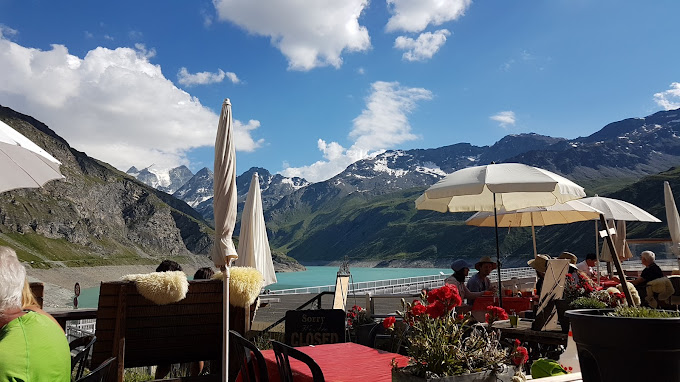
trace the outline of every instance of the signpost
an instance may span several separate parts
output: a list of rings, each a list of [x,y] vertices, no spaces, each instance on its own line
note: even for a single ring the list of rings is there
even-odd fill
[[[338,309],[327,309],[325,310],[295,310],[287,311],[285,323],[285,342],[293,347],[345,342],[345,311]]]

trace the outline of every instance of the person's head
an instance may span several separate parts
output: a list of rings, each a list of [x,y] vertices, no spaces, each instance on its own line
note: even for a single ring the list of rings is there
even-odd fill
[[[0,316],[11,310],[22,310],[22,295],[24,284],[26,277],[26,271],[24,267],[19,261],[14,250],[8,247],[0,246]]]
[[[655,256],[654,252],[647,250],[648,251],[643,251],[641,254],[641,261],[644,266],[648,266],[655,262]]]
[[[469,272],[470,264],[466,261],[462,259],[459,259],[454,261],[451,265],[451,269],[454,271],[454,275],[459,281],[463,281],[466,276],[467,276]]]
[[[549,256],[540,254],[535,257],[537,258],[532,259],[527,262],[528,265],[536,270],[537,275],[541,278],[543,278],[547,269],[548,261],[550,258]]]
[[[573,254],[565,251],[566,252],[562,252],[558,257],[558,259],[564,259],[569,260],[570,264],[576,264],[578,261],[577,257]]]
[[[496,268],[496,263],[492,261],[490,257],[488,256],[483,256],[475,265],[475,269],[478,270],[479,274],[484,277],[490,275],[492,271]]]
[[[596,254],[594,253],[588,253],[585,260],[587,265],[591,267],[592,267],[596,266],[597,258]]]
[[[205,268],[201,268],[196,271],[193,278],[194,280],[211,279],[214,274],[214,270],[208,267],[203,267]]]
[[[163,260],[160,264],[156,269],[156,272],[180,271],[182,271],[182,269],[181,265],[174,261],[170,260]]]
[[[31,306],[35,306],[39,307],[40,305],[32,292],[29,284],[27,279],[25,279],[24,284],[24,286],[22,292],[22,308],[30,307]]]

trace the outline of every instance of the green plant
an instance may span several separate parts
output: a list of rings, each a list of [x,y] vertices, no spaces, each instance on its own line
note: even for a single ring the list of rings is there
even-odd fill
[[[516,344],[513,349],[503,348],[500,343],[500,335],[497,331],[489,329],[482,325],[473,324],[470,316],[458,315],[454,317],[453,312],[454,307],[460,305],[462,301],[455,286],[447,284],[424,295],[421,299],[408,303],[402,300],[404,310],[396,313],[410,327],[403,333],[410,358],[409,363],[402,371],[424,378],[435,378],[489,370],[501,370],[507,365],[525,362],[526,349]]]
[[[622,306],[617,308],[612,312],[608,313],[609,316],[619,317],[638,318],[675,318],[680,317],[680,312],[674,311],[676,312],[670,311],[658,310],[645,307],[626,307]]]
[[[569,306],[570,309],[603,309],[608,307],[608,305],[596,298],[592,297],[579,297],[570,303]]]

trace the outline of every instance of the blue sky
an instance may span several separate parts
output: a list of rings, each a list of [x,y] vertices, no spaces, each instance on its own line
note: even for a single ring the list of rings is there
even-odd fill
[[[194,171],[212,166],[213,145],[222,99],[231,98],[236,129],[237,173],[254,166],[318,182],[334,176],[355,160],[389,149],[432,148],[462,142],[488,146],[508,134],[531,132],[568,138],[589,135],[612,121],[680,107],[680,54],[677,25],[679,1],[553,0],[549,1],[386,0],[262,0],[69,2],[0,0],[0,104],[40,119],[75,147],[124,171],[132,165],[142,168],[153,164],[156,171],[184,164]]]

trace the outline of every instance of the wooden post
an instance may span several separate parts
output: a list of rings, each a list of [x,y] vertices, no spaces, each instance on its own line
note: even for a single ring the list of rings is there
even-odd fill
[[[628,288],[627,282],[619,260],[617,252],[612,239],[610,233],[609,227],[603,214],[600,214],[600,220],[602,224],[606,229],[605,241],[609,247],[612,258],[620,279],[623,291],[629,306],[634,306],[633,302],[632,297]]]
[[[123,382],[124,376],[125,339],[126,323],[126,284],[121,284],[118,293],[118,313],[116,316],[113,341],[113,356],[117,358],[114,362],[115,369],[115,373],[109,373],[108,381],[112,381]]]

